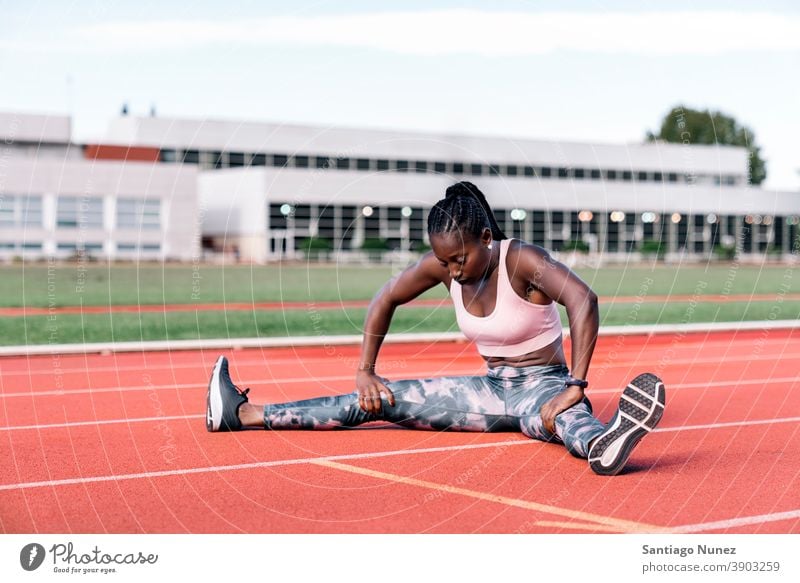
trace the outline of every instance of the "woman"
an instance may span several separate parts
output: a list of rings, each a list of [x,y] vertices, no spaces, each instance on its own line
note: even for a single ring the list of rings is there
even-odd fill
[[[538,246],[504,237],[482,192],[471,183],[462,182],[447,188],[446,198],[436,203],[428,216],[428,230],[432,251],[387,283],[373,298],[366,319],[355,393],[279,404],[255,405],[231,382],[226,358],[220,356],[212,372],[207,401],[207,430],[226,431],[255,427],[274,429],[329,429],[380,420],[420,429],[479,431],[519,431],[532,438],[563,443],[573,456],[587,458],[593,471],[602,475],[616,475],[623,467],[636,443],[657,425],[664,411],[665,393],[662,381],[648,372],[635,378],[623,391],[618,411],[606,426],[593,416],[590,403],[584,393],[587,375],[598,332],[597,296],[580,278]],[[445,284],[453,298],[458,324],[467,338],[473,340],[488,366],[487,376],[444,377],[420,380],[390,381],[376,374],[377,355],[395,309],[437,285]],[[562,347],[561,325],[555,301],[567,307],[572,345],[570,374]]]

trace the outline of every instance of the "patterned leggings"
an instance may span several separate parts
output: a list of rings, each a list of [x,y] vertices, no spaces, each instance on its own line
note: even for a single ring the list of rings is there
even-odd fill
[[[386,384],[395,396],[395,407],[389,406],[383,394],[381,412],[377,414],[364,412],[358,405],[358,392],[264,406],[264,420],[267,429],[330,429],[353,426],[372,421],[386,421],[416,429],[474,431],[480,432],[519,431],[534,439],[563,443],[573,456],[587,458],[588,444],[603,431],[604,425],[593,416],[590,402],[586,398],[555,417],[556,433],[552,434],[543,427],[540,412],[541,406],[565,388],[563,382],[569,370],[563,365],[522,367],[502,366],[488,369],[487,376],[468,376],[394,381]]]

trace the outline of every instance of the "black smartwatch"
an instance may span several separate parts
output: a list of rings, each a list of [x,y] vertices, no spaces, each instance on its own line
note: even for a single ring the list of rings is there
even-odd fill
[[[565,386],[577,386],[584,389],[589,385],[588,381],[575,378],[570,375],[568,375],[565,380]]]

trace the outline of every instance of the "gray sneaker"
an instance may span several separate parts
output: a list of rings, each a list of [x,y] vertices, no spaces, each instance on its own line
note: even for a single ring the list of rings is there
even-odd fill
[[[665,405],[665,388],[661,379],[650,373],[645,373],[636,377],[623,391],[617,411],[590,448],[588,458],[591,469],[599,475],[615,475],[621,471],[634,448],[642,438],[656,427],[662,417]]]
[[[242,425],[238,415],[238,411],[241,405],[248,402],[247,395],[249,388],[242,391],[231,381],[228,368],[228,361],[224,356],[220,356],[216,362],[209,383],[207,397],[207,404],[206,427],[209,432],[228,431],[237,431],[242,429]]]

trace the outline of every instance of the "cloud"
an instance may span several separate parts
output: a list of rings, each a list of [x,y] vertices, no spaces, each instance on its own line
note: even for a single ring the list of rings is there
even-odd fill
[[[491,57],[541,55],[562,50],[611,54],[633,54],[653,56],[691,55],[712,55],[740,51],[800,51],[800,15],[763,12],[694,11],[625,13],[549,12],[534,13],[463,10],[433,11],[368,13],[346,15],[286,16],[264,19],[221,21],[181,21],[111,22],[88,26],[71,31],[70,40],[73,49],[136,52],[183,48],[188,49],[220,45],[298,47],[342,47],[371,49],[409,55],[434,56],[453,54],[481,55]]]

